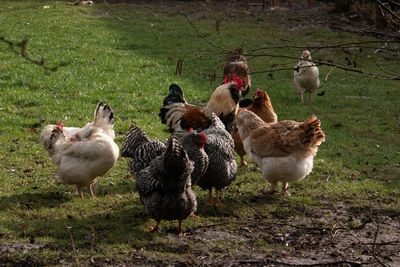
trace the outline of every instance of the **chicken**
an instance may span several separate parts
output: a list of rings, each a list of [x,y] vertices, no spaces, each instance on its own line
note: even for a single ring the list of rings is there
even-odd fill
[[[119,149],[117,145],[114,141],[115,136],[113,126],[115,121],[114,114],[110,106],[101,102],[96,108],[93,122],[87,124],[83,128],[65,127],[60,123],[57,125],[48,125],[42,130],[40,138],[44,147],[49,153],[54,164],[57,165],[57,172],[63,182],[67,184],[74,184],[82,199],[84,197],[80,187],[87,186],[90,196],[94,197],[91,185],[97,182],[97,177],[104,175],[115,165],[119,155]]]
[[[238,49],[233,50],[233,52],[228,55],[228,59],[225,66],[224,65],[223,73],[224,77],[232,78],[236,76],[238,76],[241,81],[242,81],[244,90],[242,93],[243,97],[247,95],[251,87],[251,78],[248,66],[247,60],[242,54],[241,48],[236,48]]]
[[[160,116],[162,123],[166,124],[174,135],[179,136],[185,134],[188,129],[192,128],[196,130],[200,130],[207,128],[210,123],[211,115],[213,113],[217,114],[221,119],[229,132],[232,132],[233,128],[233,121],[238,109],[238,104],[241,98],[242,90],[243,89],[241,80],[236,77],[232,79],[226,79],[224,84],[215,89],[206,107],[201,107],[190,104],[185,101],[183,90],[176,84],[172,84],[169,88],[169,93],[163,102],[163,106],[160,110],[159,116]]]
[[[156,226],[150,228],[151,231],[158,232],[159,225],[162,219],[169,220],[178,220],[178,226],[179,236],[183,236],[182,229],[182,221],[195,212],[197,205],[196,196],[192,190],[191,181],[191,174],[193,170],[193,164],[189,159],[187,154],[178,139],[171,137],[166,144],[166,149],[163,154],[152,160],[149,166],[140,171],[136,177],[136,187],[147,214],[156,221]]]
[[[237,166],[234,153],[234,142],[230,134],[225,129],[224,125],[217,115],[212,114],[211,126],[205,130],[203,132],[207,138],[207,142],[204,149],[208,156],[209,163],[205,174],[197,183],[198,186],[205,190],[209,190],[209,201],[207,205],[223,206],[219,199],[219,191],[233,182],[237,175]],[[212,201],[212,188],[216,188],[216,195],[215,202]]]
[[[151,161],[165,152],[167,146],[163,142],[149,138],[138,126],[132,125],[123,142],[121,150],[121,156],[134,159],[128,163],[132,173],[135,175],[143,169],[150,165]],[[207,140],[205,134],[195,132],[191,130],[187,134],[181,137],[180,141],[189,158],[194,164],[194,169],[191,176],[193,185],[204,175],[208,165],[208,157],[203,148]]]
[[[253,95],[253,100],[250,105],[245,108],[253,112],[261,118],[264,122],[271,123],[277,122],[277,116],[273,108],[269,97],[266,91],[257,89]],[[242,165],[245,166],[247,165],[246,161],[243,159],[246,154],[243,145],[237,130],[236,127],[232,133],[232,137],[234,141],[236,153],[239,155]]]
[[[312,101],[312,93],[318,88],[320,84],[318,67],[312,62],[311,56],[309,50],[304,50],[301,59],[295,67],[294,72],[294,85],[298,93],[300,94],[301,102],[304,103],[303,95],[306,92],[310,93],[309,101]]]
[[[272,184],[269,192],[275,192],[277,188],[277,183],[281,182],[283,186],[282,193],[288,194],[288,183],[295,182],[300,180],[310,173],[313,167],[313,159],[317,152],[319,146],[325,139],[324,133],[320,127],[320,122],[314,114],[303,122],[298,122],[287,120],[274,123],[266,123],[253,112],[246,110],[241,110],[235,120],[239,135],[243,142],[244,148],[247,154],[262,170],[263,177]]]
[[[129,165],[131,171],[134,175],[149,165],[152,160],[161,155],[165,151],[166,147],[164,143],[160,141],[149,138],[138,126],[131,125],[130,129],[125,138],[122,145],[121,152],[121,156],[131,158],[134,160],[132,162],[128,162],[128,167]]]

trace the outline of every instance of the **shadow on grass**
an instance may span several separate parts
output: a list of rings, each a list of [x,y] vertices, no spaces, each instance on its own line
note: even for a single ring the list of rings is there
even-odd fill
[[[0,205],[1,209],[14,209],[19,206],[24,205],[26,210],[36,209],[44,207],[52,208],[54,207],[58,207],[63,204],[71,200],[73,196],[69,196],[56,191],[54,192],[45,192],[29,193],[25,193],[4,197],[0,197]]]

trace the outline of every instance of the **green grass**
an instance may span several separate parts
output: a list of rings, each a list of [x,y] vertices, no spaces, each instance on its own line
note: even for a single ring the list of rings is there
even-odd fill
[[[58,182],[55,167],[39,142],[39,134],[44,125],[61,121],[67,126],[82,126],[91,120],[97,103],[102,100],[111,105],[116,115],[116,142],[120,147],[125,133],[132,122],[138,125],[154,138],[165,139],[168,135],[158,116],[158,111],[171,83],[177,82],[184,88],[186,100],[195,104],[205,104],[218,84],[201,75],[216,70],[219,76],[224,54],[208,60],[197,57],[211,55],[206,50],[215,49],[198,36],[183,16],[175,15],[163,5],[154,11],[150,6],[96,4],[91,7],[77,7],[62,1],[2,1],[0,8],[0,36],[15,41],[29,38],[27,53],[35,59],[45,58],[47,66],[54,66],[63,61],[69,61],[69,65],[54,72],[48,72],[13,53],[5,43],[0,43],[0,242],[29,242],[53,244],[38,252],[12,253],[5,255],[0,262],[9,262],[29,256],[31,261],[40,264],[61,264],[74,263],[74,254],[71,248],[71,238],[64,225],[70,226],[75,245],[79,248],[78,261],[88,264],[91,257],[106,264],[117,264],[141,252],[152,262],[160,263],[178,260],[196,250],[198,244],[191,240],[185,241],[186,248],[179,247],[179,242],[170,240],[177,234],[166,230],[157,236],[144,230],[154,222],[146,216],[134,187],[134,177],[126,177],[129,172],[125,158],[120,158],[116,166],[100,180],[99,192],[96,199],[80,199],[71,195],[72,187]],[[267,89],[279,119],[303,120],[314,113],[321,119],[326,138],[315,159],[313,171],[307,179],[291,185],[292,197],[260,197],[259,191],[268,185],[259,172],[241,168],[235,182],[223,193],[222,200],[228,207],[215,209],[201,205],[207,199],[207,192],[195,188],[199,202],[198,213],[200,219],[188,219],[183,226],[187,230],[217,224],[213,229],[230,233],[242,233],[241,227],[256,220],[281,220],[306,217],[313,210],[324,210],[326,203],[345,202],[354,207],[380,207],[397,211],[400,204],[400,129],[399,82],[371,78],[334,69],[327,82],[322,83],[326,94],[322,97],[316,97],[313,105],[301,105],[292,85],[292,71],[274,72],[271,79],[266,73],[253,75],[253,88]],[[292,31],[281,30],[278,25],[268,23],[263,14],[255,16],[256,24],[244,14],[236,14],[243,22],[223,21],[220,34],[216,34],[213,17],[218,11],[203,19],[191,19],[202,33],[215,44],[231,49],[245,41],[245,49],[288,44],[282,40],[289,39],[301,46],[375,40],[373,38],[315,28]],[[377,54],[365,49],[355,56],[359,66],[372,72],[380,72],[379,63],[395,74],[400,72],[399,59],[387,53]],[[256,57],[248,60],[255,71],[271,69],[272,65],[282,61],[276,58]],[[342,50],[320,50],[315,54],[315,58],[332,59],[343,64],[345,55]],[[210,255],[224,255],[228,249],[237,248],[245,241],[217,242]],[[262,237],[256,241],[258,251],[269,254],[276,250]],[[268,53],[280,53],[298,57],[301,49],[280,50],[272,48]],[[180,76],[174,75],[178,58],[184,59],[184,73]],[[320,78],[324,79],[331,67],[320,66]],[[301,18],[293,16],[288,20],[296,24]],[[348,96],[366,96],[370,99],[348,98]],[[161,227],[167,229],[171,222],[162,222]],[[171,64],[167,59],[169,55],[173,57]],[[293,67],[297,62],[286,64]]]

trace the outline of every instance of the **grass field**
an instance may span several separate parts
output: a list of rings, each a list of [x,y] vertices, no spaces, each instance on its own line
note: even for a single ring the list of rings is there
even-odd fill
[[[218,47],[230,50],[242,44],[245,52],[264,47],[261,54],[300,56],[303,48],[276,48],[285,45],[303,47],[322,46],[346,43],[385,40],[343,32],[334,32],[324,27],[306,27],[303,16],[291,15],[283,18],[286,28],[272,20],[266,13],[227,12],[232,3],[221,9],[202,1],[194,12],[192,3],[183,3],[180,11],[188,13],[190,21],[204,35],[202,39],[182,14],[166,5],[129,4],[74,6],[65,1],[0,1],[0,36],[18,43],[28,37],[27,54],[35,60],[45,59],[45,66],[53,67],[62,62],[70,63],[54,72],[46,70],[13,53],[5,42],[0,42],[0,264],[67,265],[115,265],[132,264],[145,265],[184,264],[225,265],[230,262],[234,264],[261,264],[285,262],[309,264],[346,261],[356,263],[395,265],[400,263],[400,256],[396,250],[400,236],[400,87],[398,81],[371,78],[360,74],[326,66],[319,66],[324,96],[316,96],[313,104],[301,104],[292,84],[293,67],[298,60],[253,55],[248,57],[253,74],[252,92],[259,87],[268,91],[279,120],[290,119],[300,121],[315,113],[321,121],[326,138],[315,159],[313,172],[305,179],[290,186],[292,197],[263,195],[260,191],[269,185],[252,163],[249,168],[241,167],[234,183],[223,192],[222,198],[225,208],[214,208],[203,206],[208,193],[196,187],[199,219],[190,218],[184,222],[185,238],[180,239],[175,231],[168,228],[176,223],[163,221],[160,235],[144,231],[155,222],[147,217],[135,189],[135,178],[129,175],[126,159],[120,158],[116,166],[100,180],[97,197],[81,199],[70,194],[72,187],[58,182],[55,167],[38,139],[44,125],[62,121],[65,126],[82,126],[91,120],[97,103],[103,101],[111,105],[117,118],[115,125],[116,141],[119,147],[131,123],[137,124],[152,137],[163,140],[169,136],[157,114],[171,82],[180,84],[185,92],[185,97],[190,103],[204,105],[219,82],[204,75],[215,71],[220,77],[225,55]],[[377,43],[348,53],[346,49],[311,49],[314,58],[347,66],[346,57],[364,71],[389,76],[400,76],[399,44],[387,44],[392,50],[379,49],[384,43]],[[182,76],[174,74],[178,59],[184,59]],[[215,19],[221,18],[220,33],[215,31]],[[262,72],[280,67],[288,70]]]

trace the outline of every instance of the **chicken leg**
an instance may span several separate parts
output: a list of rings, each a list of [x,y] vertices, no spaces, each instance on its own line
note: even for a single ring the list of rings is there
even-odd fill
[[[218,207],[225,207],[225,205],[220,202],[219,197],[219,190],[216,190],[216,194],[215,203],[214,205]]]
[[[269,189],[267,191],[268,194],[273,194],[277,192],[277,182],[273,182],[275,183],[271,183],[271,185]]]
[[[91,186],[93,185],[91,184],[90,184],[86,187],[88,188],[88,192],[90,196],[90,197],[94,198],[94,196]]]
[[[79,195],[81,198],[82,200],[84,198],[83,193],[80,186],[76,186],[77,188],[77,192],[78,190]]]
[[[282,195],[286,195],[290,196],[291,195],[289,191],[288,193],[288,182],[284,182],[283,185],[283,187],[281,193]]]
[[[182,219],[179,219],[178,222],[178,228],[179,236],[181,237],[185,236],[184,235],[182,231]]]
[[[213,188],[209,189],[209,198],[208,202],[205,203],[205,205],[209,206],[213,206],[214,204],[213,200],[212,199],[212,189]]]

